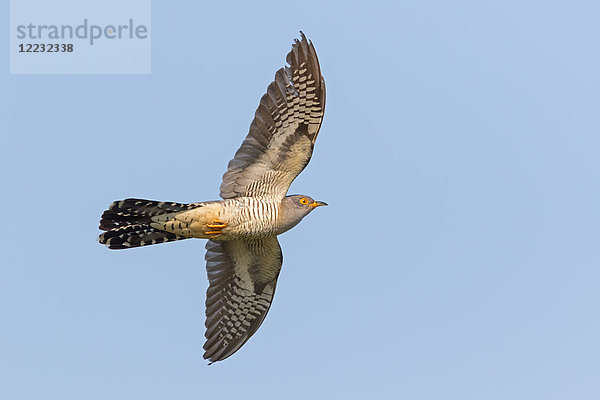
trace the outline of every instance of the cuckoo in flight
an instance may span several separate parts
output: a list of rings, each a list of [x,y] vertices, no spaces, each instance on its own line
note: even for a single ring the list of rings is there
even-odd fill
[[[317,207],[327,205],[306,195],[286,195],[291,183],[306,166],[310,160],[323,117],[325,104],[325,85],[313,44],[301,33],[301,39],[295,41],[287,57],[288,66],[278,70],[266,93],[261,99],[247,136],[229,164],[220,187],[220,196],[223,200],[187,204],[137,199],[116,200],[101,216],[99,241],[110,249],[124,249],[192,238],[208,239],[205,258],[209,285],[206,296],[206,338],[204,358],[212,362],[223,360],[237,351],[258,329],[270,308],[283,259],[277,236],[292,228]]]

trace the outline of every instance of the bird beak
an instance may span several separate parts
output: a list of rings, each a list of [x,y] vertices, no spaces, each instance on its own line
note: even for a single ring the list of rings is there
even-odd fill
[[[315,201],[309,205],[309,207],[314,208],[318,207],[319,206],[327,206],[328,204],[324,202],[319,201]]]

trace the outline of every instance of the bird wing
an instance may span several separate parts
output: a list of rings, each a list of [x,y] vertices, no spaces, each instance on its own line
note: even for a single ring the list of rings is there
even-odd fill
[[[232,355],[254,334],[263,321],[270,307],[276,287],[276,283],[283,261],[282,251],[275,236],[260,239],[225,241],[221,242],[210,240],[206,245],[207,272],[209,281],[206,303],[206,338],[204,358],[213,362],[222,360]]]
[[[285,196],[292,182],[309,162],[324,114],[325,100],[325,83],[320,71],[319,61],[313,45],[301,31],[301,40],[296,39],[287,57],[288,66],[277,71],[274,80],[268,87],[267,92],[261,99],[249,132],[233,159],[229,163],[220,188],[220,194],[223,199],[250,196],[280,199]]]

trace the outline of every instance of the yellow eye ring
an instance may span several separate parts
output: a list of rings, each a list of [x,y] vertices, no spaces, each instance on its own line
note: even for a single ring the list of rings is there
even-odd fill
[[[307,205],[309,202],[310,201],[306,198],[304,197],[300,199],[300,203],[304,205]]]

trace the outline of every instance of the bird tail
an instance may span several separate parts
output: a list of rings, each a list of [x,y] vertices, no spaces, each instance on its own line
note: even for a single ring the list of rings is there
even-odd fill
[[[186,237],[157,229],[151,226],[152,217],[164,214],[189,210],[198,206],[197,204],[185,204],[136,199],[126,199],[119,201],[115,201],[102,215],[99,228],[104,231],[99,237],[99,242],[106,245],[110,249],[125,249],[185,239]]]

